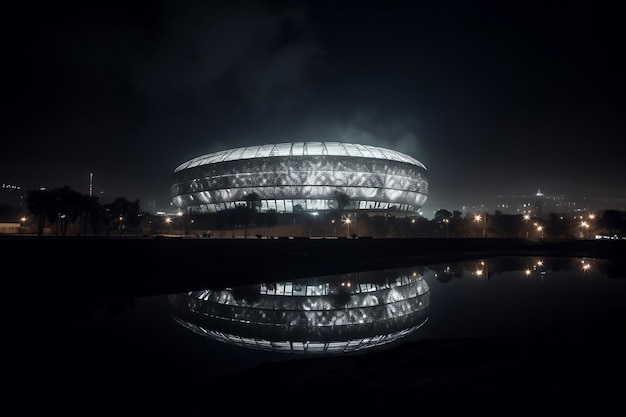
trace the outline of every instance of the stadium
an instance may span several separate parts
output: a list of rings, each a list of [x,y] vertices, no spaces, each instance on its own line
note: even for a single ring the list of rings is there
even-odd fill
[[[173,203],[183,212],[189,214],[215,213],[249,204],[252,197],[259,212],[289,213],[330,211],[336,209],[377,212],[413,214],[417,213],[425,202],[428,195],[427,167],[416,159],[400,152],[375,146],[336,142],[295,142],[235,148],[199,156],[181,164],[173,171],[171,192]]]

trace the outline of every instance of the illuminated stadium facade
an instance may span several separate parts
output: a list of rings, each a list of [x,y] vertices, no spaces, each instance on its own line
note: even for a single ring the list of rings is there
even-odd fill
[[[360,273],[357,281],[341,275],[256,285],[220,290],[206,290],[170,295],[169,300],[172,307],[175,321],[184,327],[200,335],[225,343],[253,349],[300,354],[333,354],[346,353],[385,346],[402,340],[426,323],[430,306],[430,287],[420,274],[397,274],[394,278],[382,281],[368,281],[366,272]]]
[[[357,210],[396,212],[410,214],[417,213],[426,200],[428,193],[427,169],[421,162],[405,154],[392,150],[373,146],[338,142],[295,142],[236,148],[196,157],[180,165],[174,170],[171,189],[173,203],[184,212],[190,214],[213,213],[234,208],[250,202],[250,196],[254,196],[260,212],[274,211],[278,213],[309,212],[325,211],[339,208]],[[338,194],[348,196],[348,206],[339,207]]]

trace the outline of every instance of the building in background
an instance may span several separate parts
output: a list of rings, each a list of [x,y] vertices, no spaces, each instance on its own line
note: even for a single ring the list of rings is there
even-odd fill
[[[25,195],[26,191],[22,187],[18,185],[6,183],[0,183],[0,205],[3,205],[18,209],[25,209]]]
[[[591,212],[601,211],[605,209],[612,208],[601,201],[588,198],[577,198],[571,197],[561,194],[545,194],[539,188],[536,193],[521,195],[498,195],[484,201],[470,204],[462,205],[462,213],[474,213],[487,212],[491,213],[500,212],[503,214],[519,214],[524,215],[528,214],[540,219],[547,216],[551,213],[571,213],[580,211]]]

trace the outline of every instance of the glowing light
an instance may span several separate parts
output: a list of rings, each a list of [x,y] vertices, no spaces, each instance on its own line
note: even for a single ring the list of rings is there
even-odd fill
[[[348,237],[350,233],[350,228],[351,220],[350,215],[346,215],[342,216],[342,221],[343,221],[347,228],[346,232],[346,236]]]

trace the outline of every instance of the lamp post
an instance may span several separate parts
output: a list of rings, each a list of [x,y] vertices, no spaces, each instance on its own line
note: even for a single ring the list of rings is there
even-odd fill
[[[184,217],[184,213],[181,211],[177,211],[177,216],[179,220],[177,222],[179,226],[178,227],[178,228],[182,227],[187,238],[188,234],[189,227],[187,223],[187,219]]]
[[[595,214],[593,213],[589,213],[588,216],[586,223],[585,230],[586,228],[586,237],[589,238],[589,228],[591,228],[591,232],[593,235],[594,231],[593,225],[593,221],[595,218]]]
[[[347,227],[346,232],[346,237],[349,237],[350,226],[351,220],[349,215],[343,217],[343,220]]]
[[[585,221],[581,221],[582,232],[581,234],[583,239],[586,239],[587,237],[587,230],[589,227],[588,223]]]
[[[482,233],[484,239],[486,237],[487,219],[487,214],[485,211],[483,228]],[[475,215],[474,219],[477,223],[482,221],[483,220],[482,216],[478,214],[479,215]]]
[[[484,217],[484,223],[483,234],[483,238],[486,238],[487,224],[487,213],[485,210]]]
[[[528,233],[529,235],[528,228],[528,221],[530,220],[530,216],[529,214],[525,214],[523,217],[525,224],[525,236],[527,240],[528,238]]]

